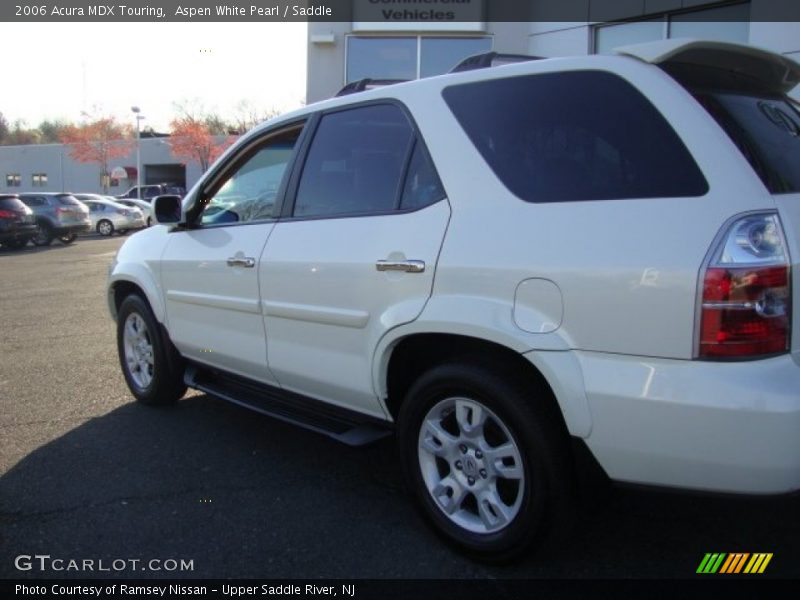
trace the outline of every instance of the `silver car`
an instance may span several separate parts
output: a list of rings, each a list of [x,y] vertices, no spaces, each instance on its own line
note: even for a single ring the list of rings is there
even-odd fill
[[[93,229],[102,236],[109,236],[116,232],[123,234],[130,230],[144,228],[146,224],[143,213],[138,207],[129,207],[107,199],[97,194],[73,194],[77,199],[87,206]]]
[[[152,204],[146,200],[134,198],[124,199],[119,199],[119,200],[112,196],[105,196],[103,197],[109,200],[130,207],[134,207],[141,210],[145,218],[146,226],[151,226],[153,222],[152,213]]]

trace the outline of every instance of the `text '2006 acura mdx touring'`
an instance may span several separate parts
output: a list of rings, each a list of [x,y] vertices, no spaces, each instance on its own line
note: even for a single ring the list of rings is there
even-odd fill
[[[671,40],[619,49],[614,55],[535,60],[456,73],[337,97],[269,121],[246,135],[220,158],[184,199],[161,195],[154,206],[158,226],[126,240],[111,267],[107,298],[117,326],[120,363],[132,394],[146,405],[178,400],[189,386],[358,445],[394,432],[408,486],[426,518],[446,538],[478,557],[510,557],[557,529],[574,493],[576,451],[586,449],[612,480],[698,490],[756,494],[783,493],[800,489],[800,343],[798,293],[800,266],[800,114],[787,94],[800,80],[800,65],[770,52],[726,43]]]

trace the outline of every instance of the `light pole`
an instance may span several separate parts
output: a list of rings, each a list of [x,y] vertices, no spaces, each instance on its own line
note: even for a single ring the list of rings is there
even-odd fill
[[[137,198],[141,199],[141,165],[140,142],[140,123],[145,117],[140,114],[141,109],[137,106],[132,106],[131,109],[134,114],[136,119],[136,140],[137,162],[137,188],[136,194]]]

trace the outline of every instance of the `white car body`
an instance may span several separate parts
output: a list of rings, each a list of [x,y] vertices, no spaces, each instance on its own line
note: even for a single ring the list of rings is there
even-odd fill
[[[276,219],[234,228],[152,228],[128,240],[119,251],[109,275],[109,306],[116,316],[120,283],[140,289],[181,355],[186,359],[389,422],[395,418],[389,373],[394,351],[413,336],[463,336],[520,354],[540,373],[554,394],[569,435],[582,440],[612,480],[702,490],[761,494],[789,492],[800,488],[800,194],[771,194],[727,135],[684,88],[655,65],[690,49],[751,53],[786,69],[786,85],[796,83],[800,68],[786,58],[724,44],[674,42],[628,48],[616,55],[549,59],[432,78],[325,101],[267,122],[228,150],[183,200],[184,218],[209,180],[253,139],[307,116],[360,102],[394,101],[406,106],[423,137],[448,197],[421,210],[394,215],[323,219]],[[521,202],[488,167],[442,96],[448,86],[524,75],[587,70],[613,72],[645,95],[686,146],[709,185],[704,197],[539,203]],[[751,211],[774,211],[779,216],[791,265],[794,316],[789,350],[766,358],[733,362],[697,360],[698,277],[715,240],[728,220]],[[425,261],[424,273],[376,272],[375,260],[409,261]],[[254,269],[229,269],[226,259],[255,257]]]

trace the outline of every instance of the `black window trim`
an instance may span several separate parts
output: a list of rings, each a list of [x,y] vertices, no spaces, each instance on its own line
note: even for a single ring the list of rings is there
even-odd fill
[[[314,118],[307,123],[307,132],[298,156],[294,162],[279,218],[279,222],[288,222],[389,216],[412,213],[429,207],[449,197],[422,135],[421,131],[408,107],[400,100],[390,97],[345,104],[314,113]],[[311,144],[315,136],[322,118],[327,115],[365,107],[382,105],[393,105],[400,109],[406,118],[412,130],[412,137],[408,146],[393,209],[381,211],[369,211],[323,215],[294,216],[293,213],[301,176],[304,170]],[[434,171],[443,191],[443,195],[436,200],[425,205],[408,209],[401,209],[400,205],[413,152],[418,143]]]
[[[284,200],[290,175],[298,158],[300,148],[308,135],[309,127],[313,120],[314,115],[306,115],[298,119],[279,124],[260,133],[246,142],[229,158],[210,173],[196,193],[192,208],[187,214],[184,227],[174,227],[170,231],[179,231],[185,229],[214,229],[222,227],[235,227],[273,223],[278,219]],[[293,149],[276,195],[271,217],[241,222],[210,223],[202,224],[200,218],[211,194],[216,193],[224,184],[228,177],[255,155],[270,139],[297,128],[302,128],[298,139]]]

